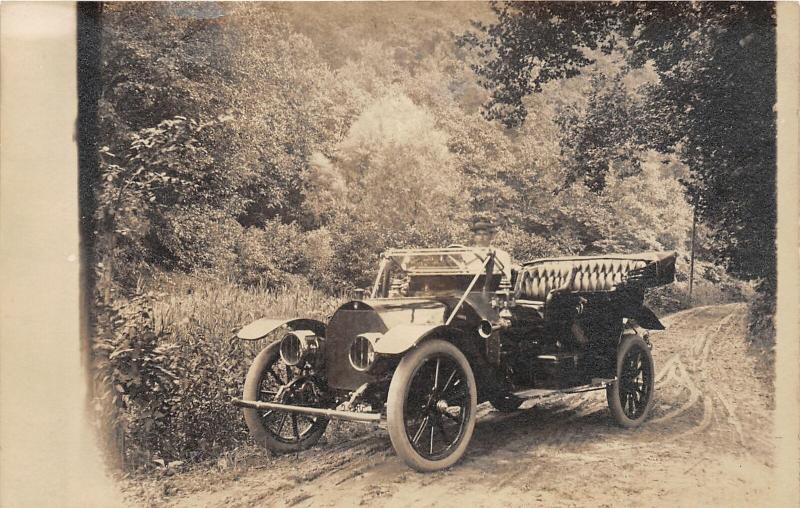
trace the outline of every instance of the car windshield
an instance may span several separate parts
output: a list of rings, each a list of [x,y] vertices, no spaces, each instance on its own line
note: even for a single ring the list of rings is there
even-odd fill
[[[384,257],[392,262],[398,268],[409,275],[473,275],[485,272],[484,263],[489,253],[489,248],[476,248],[456,247],[441,249],[398,249],[390,250],[384,253]],[[500,274],[503,268],[496,259],[493,266],[493,273]]]
[[[383,254],[383,259],[371,293],[372,298],[391,297],[428,296],[468,291],[473,287],[496,288],[500,282],[504,268],[501,262],[495,258],[493,263],[489,262],[491,249],[487,248],[458,246],[441,249],[395,249],[387,251]],[[490,264],[492,273],[487,273]]]

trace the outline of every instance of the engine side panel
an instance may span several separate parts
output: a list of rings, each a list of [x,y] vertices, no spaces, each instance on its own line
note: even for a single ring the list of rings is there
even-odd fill
[[[385,333],[387,328],[380,315],[365,305],[359,309],[340,308],[331,319],[328,325],[325,347],[325,367],[326,377],[329,387],[337,389],[354,390],[364,383],[375,381],[375,376],[355,370],[351,365],[349,359],[349,351],[353,341],[359,334],[372,332]]]

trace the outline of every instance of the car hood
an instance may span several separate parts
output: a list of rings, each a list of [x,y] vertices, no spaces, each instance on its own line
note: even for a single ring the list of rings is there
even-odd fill
[[[349,364],[348,353],[351,344],[357,335],[364,333],[385,333],[395,326],[408,324],[429,325],[443,324],[446,318],[447,305],[443,302],[434,299],[418,298],[404,298],[400,299],[380,299],[348,302],[339,307],[330,320],[327,328],[325,354],[326,375],[329,387],[353,390],[363,383],[374,381],[372,374],[355,371]]]
[[[378,314],[388,330],[399,324],[441,324],[446,321],[448,306],[445,302],[436,299],[424,298],[396,298],[394,299],[369,299],[362,302],[352,302],[353,305],[359,305],[363,308],[371,309]]]

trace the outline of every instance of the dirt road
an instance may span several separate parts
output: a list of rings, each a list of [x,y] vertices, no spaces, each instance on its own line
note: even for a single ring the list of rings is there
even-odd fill
[[[650,420],[639,430],[627,431],[612,424],[603,392],[570,396],[537,405],[512,414],[501,414],[482,404],[473,441],[463,460],[450,470],[432,474],[420,474],[408,469],[393,453],[385,430],[367,431],[344,442],[322,444],[302,454],[271,459],[268,464],[239,467],[236,473],[188,473],[159,484],[159,496],[148,495],[150,503],[171,506],[410,506],[616,506],[622,503],[643,506],[761,506],[769,504],[772,447],[769,387],[754,369],[754,360],[745,353],[746,309],[743,303],[692,309],[665,318],[669,330],[651,334],[657,373],[656,404]]]

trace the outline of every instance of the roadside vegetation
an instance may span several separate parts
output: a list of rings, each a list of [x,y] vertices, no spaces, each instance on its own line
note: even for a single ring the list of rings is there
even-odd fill
[[[231,398],[240,396],[245,374],[260,345],[234,339],[234,334],[242,325],[264,316],[310,316],[324,320],[343,299],[305,286],[270,289],[262,287],[247,288],[216,278],[178,274],[161,274],[123,298],[117,297],[111,305],[98,307],[95,345],[97,397],[113,404],[98,404],[113,460],[130,470],[174,468],[189,463],[217,459],[247,442],[247,430],[242,423],[241,412],[230,404]]]
[[[541,256],[672,250],[679,252],[677,283],[647,296],[660,315],[693,306],[752,299],[754,345],[771,355],[774,264],[770,243],[774,230],[774,147],[768,143],[773,113],[764,114],[761,98],[742,114],[741,123],[764,127],[757,141],[746,141],[740,129],[722,129],[707,120],[747,101],[750,68],[734,67],[736,84],[705,86],[708,59],[729,58],[750,62],[769,42],[770,7],[756,8],[753,24],[737,24],[739,7],[712,7],[713,16],[699,17],[670,4],[687,22],[686,46],[678,55],[649,31],[631,32],[635,18],[657,24],[658,12],[613,12],[594,7],[489,8],[487,4],[315,4],[106,4],[103,10],[99,157],[93,244],[94,408],[112,459],[126,471],[166,471],[228,456],[247,443],[246,427],[228,400],[239,394],[254,347],[231,339],[237,329],[260,316],[329,316],[350,290],[370,284],[380,251],[390,247],[435,246],[469,242],[468,225],[473,216],[489,217],[501,226],[496,242],[520,261]],[[579,39],[542,38],[541,47],[514,35],[515,20],[535,24],[543,33],[584,33]],[[530,60],[504,62],[496,55],[522,55],[527,51],[539,58],[533,88],[514,89],[502,76],[531,77]],[[694,249],[697,256],[693,296],[687,297],[693,209],[699,217]],[[618,18],[616,43],[600,22]],[[678,96],[687,82],[702,92],[697,98]],[[638,33],[647,44],[631,47],[632,33]],[[757,156],[730,150],[753,145]],[[389,19],[396,20],[383,31],[373,28]],[[718,130],[736,139],[710,138]],[[573,32],[560,25],[565,20],[576,25]]]

